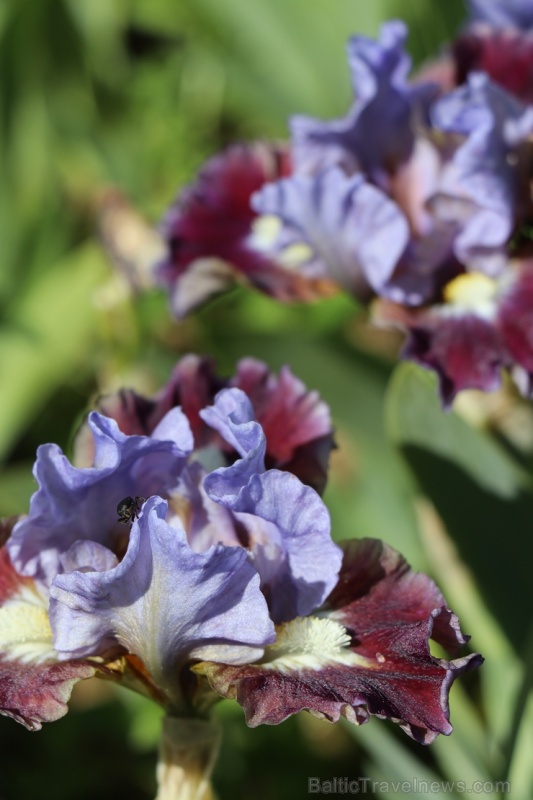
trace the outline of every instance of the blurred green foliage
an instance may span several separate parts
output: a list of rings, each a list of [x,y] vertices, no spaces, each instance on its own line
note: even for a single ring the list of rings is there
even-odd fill
[[[247,730],[238,707],[223,702],[219,710],[225,729],[224,750],[215,775],[221,800],[296,800],[307,795],[307,776],[389,779],[468,780],[513,778],[513,798],[529,798],[533,784],[530,750],[532,731],[529,567],[531,492],[531,472],[500,444],[437,407],[434,384],[412,368],[399,370],[386,393],[398,342],[368,334],[359,310],[345,297],[306,307],[285,308],[241,288],[216,301],[180,325],[170,319],[166,298],[154,291],[140,297],[126,291],[98,243],[96,224],[105,191],[116,187],[150,220],[157,221],[177,191],[207,156],[237,138],[284,137],[289,113],[309,113],[324,117],[343,114],[351,97],[343,43],[352,32],[375,35],[381,22],[395,15],[410,24],[410,49],[417,65],[435,53],[460,25],[464,13],[463,2],[314,0],[4,0],[0,4],[0,442],[0,514],[24,513],[34,486],[30,471],[37,445],[54,440],[67,450],[77,423],[94,394],[126,385],[153,392],[164,382],[177,357],[190,350],[210,352],[229,375],[237,358],[254,354],[278,369],[285,362],[331,405],[339,443],[326,496],[336,537],[379,536],[403,552],[416,568],[431,570],[488,660],[483,669],[451,692],[455,735],[424,751],[387,723],[373,721],[362,730],[324,724],[303,715],[275,729]],[[82,688],[68,717],[34,736],[1,718],[0,800],[112,798],[119,794],[132,799],[152,797],[159,711],[136,698],[96,693],[92,701]],[[429,536],[419,517],[421,491],[431,497],[455,545],[443,534]]]

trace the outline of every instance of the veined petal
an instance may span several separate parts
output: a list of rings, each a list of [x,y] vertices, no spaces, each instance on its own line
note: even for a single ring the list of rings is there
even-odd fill
[[[333,167],[312,177],[297,175],[266,186],[253,197],[252,204],[258,212],[279,217],[283,223],[277,247],[286,248],[305,243],[311,253],[299,269],[318,275],[327,275],[361,299],[367,298],[372,289],[378,293],[391,277],[409,241],[409,225],[399,207],[380,190],[366,181],[359,175],[348,177],[338,168]]]
[[[484,72],[496,83],[522,101],[530,104],[533,100],[533,24],[527,26],[529,30],[521,30],[515,27],[495,27],[489,28],[485,24],[468,27],[452,44],[456,83],[461,84],[465,83],[469,74],[473,72]],[[533,22],[533,14],[529,0],[526,0],[531,22]]]
[[[513,361],[525,370],[529,375],[533,375],[533,262],[524,264],[502,297],[498,311],[498,326],[505,346]]]
[[[132,527],[128,549],[122,562],[107,572],[75,572],[58,576],[51,587],[51,617],[55,646],[62,658],[82,657],[89,654],[106,656],[118,650],[127,652],[140,658],[155,683],[167,696],[172,705],[180,702],[180,670],[188,660],[202,658],[240,663],[252,661],[262,655],[264,645],[273,640],[273,630],[266,604],[259,588],[259,578],[242,548],[217,546],[204,553],[195,553],[189,548],[184,532],[166,524],[167,503],[154,496],[146,502],[138,519]]]
[[[435,370],[439,379],[440,390],[444,406],[449,407],[457,393],[464,389],[477,389],[488,392],[496,390],[500,386],[502,367],[508,363],[509,358],[500,335],[492,323],[473,314],[440,317],[436,315],[423,317],[410,328],[408,340],[403,352],[403,357]]]
[[[67,704],[74,684],[79,680],[94,676],[96,667],[80,661],[59,662],[52,643],[52,633],[48,618],[48,601],[46,596],[31,578],[24,578],[17,574],[11,565],[6,548],[1,548],[0,553],[0,714],[11,717],[31,730],[39,730],[44,722],[55,721],[66,714],[68,710]]]
[[[381,542],[362,540],[346,544],[344,562],[337,586],[320,615],[292,621],[277,628],[277,642],[267,649],[261,663],[241,667],[204,663],[196,666],[195,671],[205,675],[212,687],[223,696],[235,698],[244,707],[248,725],[276,724],[302,709],[336,722],[342,715],[355,724],[365,723],[371,715],[392,719],[417,741],[428,745],[439,733],[448,734],[453,730],[449,720],[448,693],[453,680],[463,672],[480,664],[483,659],[476,654],[451,661],[431,657],[428,642],[429,637],[453,648],[466,641],[453,614],[446,608],[441,594],[426,576],[414,574],[400,556]]]

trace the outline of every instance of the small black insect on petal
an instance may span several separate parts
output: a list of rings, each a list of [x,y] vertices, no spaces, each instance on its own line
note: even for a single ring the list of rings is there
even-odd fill
[[[145,498],[138,496],[134,498],[127,496],[118,503],[117,508],[118,522],[125,524],[131,524],[139,515],[142,505],[145,501]]]

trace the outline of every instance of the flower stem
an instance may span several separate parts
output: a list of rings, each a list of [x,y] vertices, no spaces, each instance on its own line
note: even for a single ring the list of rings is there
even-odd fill
[[[214,796],[210,778],[218,753],[220,741],[220,726],[213,720],[191,719],[168,716],[164,718],[157,771],[158,789],[156,800],[213,800]]]

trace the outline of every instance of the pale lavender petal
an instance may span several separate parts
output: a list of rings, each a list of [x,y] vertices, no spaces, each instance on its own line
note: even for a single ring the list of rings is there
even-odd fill
[[[484,271],[494,272],[494,268],[487,270],[486,260],[491,251],[504,253],[517,216],[527,198],[522,197],[521,167],[517,148],[533,131],[533,110],[523,105],[494,83],[484,73],[474,73],[468,76],[468,83],[438,101],[433,107],[432,118],[437,128],[467,137],[454,156],[454,163],[457,169],[458,193],[473,199],[479,208],[466,220],[464,229],[456,244],[456,252],[459,259]]]
[[[234,516],[231,511],[209,497],[203,484],[206,474],[204,467],[198,462],[192,462],[183,472],[176,493],[171,495],[169,499],[169,508],[172,512],[175,506],[176,513],[187,519],[187,539],[192,549],[197,552],[204,552],[217,543],[231,546],[236,546],[244,544],[239,537]],[[171,524],[176,524],[171,516],[166,520]]]
[[[274,631],[264,598],[259,589],[259,578],[243,549],[219,545],[202,554],[192,552],[184,532],[166,524],[167,503],[153,496],[145,504],[138,520],[133,524],[127,552],[121,564],[106,572],[60,574],[51,586],[51,620],[56,651],[65,659],[87,655],[106,655],[120,648],[140,658],[157,685],[173,702],[179,699],[180,666],[190,659],[205,658],[238,664],[255,660],[262,655],[264,645],[274,640]]]
[[[409,227],[406,219],[396,204],[377,188],[368,183],[359,175],[348,179],[339,168],[332,168],[314,177],[296,176],[266,186],[252,198],[252,204],[259,213],[278,216],[283,224],[282,246],[305,242],[310,248],[313,256],[300,268],[305,272],[327,275],[362,299],[369,296],[370,287],[378,293],[390,279],[409,240]]]
[[[99,543],[88,540],[81,540],[74,542],[66,553],[60,554],[61,571],[67,573],[75,571],[87,572],[91,571],[102,572],[112,569],[119,563],[116,555],[111,551]]]
[[[211,474],[222,477],[222,483],[216,485],[224,486],[224,493],[232,497],[247,483],[251,476],[264,471],[264,461],[266,449],[266,439],[260,424],[256,422],[252,404],[244,392],[236,388],[222,390],[217,394],[214,405],[207,408],[200,412],[202,419],[222,436],[242,457],[229,467],[216,470]]]

